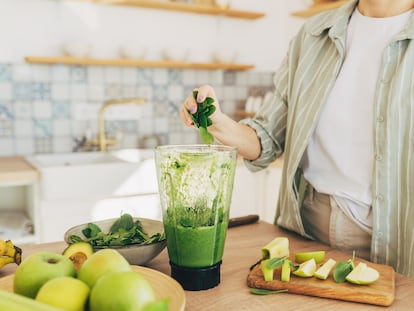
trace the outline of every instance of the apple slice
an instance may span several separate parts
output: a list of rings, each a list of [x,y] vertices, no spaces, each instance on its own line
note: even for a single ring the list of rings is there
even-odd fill
[[[336,264],[336,261],[331,258],[315,271],[314,276],[319,279],[326,280],[328,277],[330,272]]]
[[[261,267],[265,281],[268,282],[273,281],[274,269],[268,267],[268,265],[269,259],[265,259],[267,260],[262,260],[261,265]]]
[[[316,263],[321,263],[325,258],[325,251],[315,251],[311,252],[295,253],[295,261],[298,263],[302,263],[311,259],[314,258]]]
[[[300,264],[297,270],[293,271],[293,274],[297,276],[304,277],[312,277],[314,274],[316,270],[316,262],[314,258],[312,258]]]
[[[371,284],[376,281],[379,277],[379,272],[373,268],[366,265],[368,264],[361,262],[346,276],[346,280],[351,283],[361,285],[367,285]]]
[[[286,259],[283,264],[281,270],[281,281],[284,282],[288,282],[290,281],[291,265],[291,261],[287,259]]]
[[[278,237],[274,239],[269,243],[262,248],[262,258],[265,259],[280,258],[289,256],[289,242],[288,238],[284,237]]]

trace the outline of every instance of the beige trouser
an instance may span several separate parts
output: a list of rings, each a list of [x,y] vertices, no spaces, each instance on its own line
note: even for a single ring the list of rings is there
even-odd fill
[[[370,259],[370,255],[371,235],[363,230],[357,225],[339,208],[334,199],[328,195],[316,192],[312,186],[308,185],[306,192],[305,199],[301,211],[301,216],[306,233],[317,240],[334,248],[351,253],[355,250],[355,255],[368,260]]]

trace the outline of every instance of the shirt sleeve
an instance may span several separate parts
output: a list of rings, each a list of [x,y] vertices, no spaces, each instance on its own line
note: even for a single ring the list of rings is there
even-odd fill
[[[263,103],[260,109],[256,114],[255,117],[241,120],[240,122],[249,126],[255,130],[261,143],[261,154],[256,160],[244,160],[246,166],[249,170],[254,172],[264,169],[276,159],[283,154],[285,142],[287,115],[288,79],[288,71],[287,56],[275,74],[273,80],[275,89],[272,96],[267,101]]]

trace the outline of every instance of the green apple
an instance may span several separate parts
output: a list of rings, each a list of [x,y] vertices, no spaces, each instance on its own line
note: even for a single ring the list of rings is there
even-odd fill
[[[155,293],[149,281],[144,276],[137,272],[133,271],[121,272],[108,274],[100,278],[93,287],[91,291],[89,303],[90,311],[117,311],[142,310],[144,306],[155,301]]]
[[[328,278],[329,274],[336,264],[336,262],[334,259],[330,258],[326,261],[326,262],[315,271],[314,275],[315,277],[320,279],[325,280]]]
[[[288,238],[284,237],[276,237],[270,242],[262,248],[262,258],[265,259],[288,257],[290,253],[289,250],[289,242]]]
[[[375,269],[371,267],[367,266],[367,264],[361,262],[346,276],[346,280],[351,283],[361,285],[367,285],[371,284],[376,281],[379,277],[379,272]]]
[[[311,259],[300,264],[297,270],[293,271],[293,274],[297,276],[304,277],[311,277],[313,276],[315,271],[316,271],[316,262],[314,258]]]
[[[46,304],[69,311],[84,311],[89,295],[90,287],[80,280],[72,277],[63,277],[54,278],[46,282],[40,289],[37,294],[35,299]]]
[[[321,263],[325,258],[325,251],[315,251],[311,252],[295,253],[295,262],[300,263],[302,263],[309,260],[313,258],[315,259],[316,263]]]
[[[76,273],[73,262],[68,258],[60,254],[48,252],[39,252],[29,255],[17,268],[14,277],[14,292],[30,298],[35,298],[41,286],[49,280],[57,277],[64,276],[74,277]]]
[[[128,261],[117,251],[113,249],[103,249],[94,253],[85,260],[80,268],[78,273],[77,278],[84,282],[91,288],[92,288],[98,279],[105,275],[109,273],[118,272],[122,272],[133,271]]]

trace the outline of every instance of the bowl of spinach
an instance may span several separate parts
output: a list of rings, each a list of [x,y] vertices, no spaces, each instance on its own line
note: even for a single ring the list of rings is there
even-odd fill
[[[109,219],[87,223],[75,226],[65,232],[64,239],[67,244],[72,244],[76,242],[82,241],[90,243],[95,251],[106,248],[113,248],[120,252],[128,261],[131,265],[144,265],[158,255],[166,246],[163,223],[161,221],[144,218],[135,218],[128,214],[122,214],[119,218]]]

